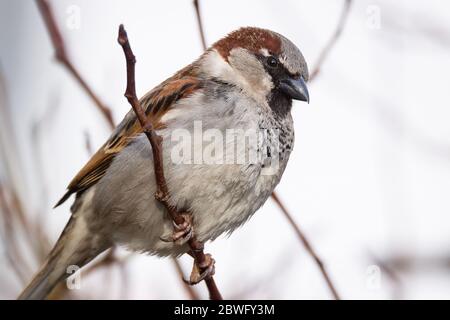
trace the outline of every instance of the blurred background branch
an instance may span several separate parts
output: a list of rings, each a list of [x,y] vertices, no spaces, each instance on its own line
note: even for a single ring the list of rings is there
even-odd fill
[[[43,18],[55,50],[55,56],[58,61],[65,66],[79,84],[92,100],[112,130],[115,126],[111,111],[98,97],[77,70],[68,56],[66,51],[65,44],[52,12],[50,5],[47,0],[36,0],[39,9]]]
[[[320,53],[316,63],[312,69],[310,73],[310,81],[316,78],[319,73],[324,62],[328,56],[339,39],[343,31],[349,15],[352,0],[344,0],[344,5],[337,25],[331,37],[325,46]]]
[[[326,270],[322,261],[312,247],[306,237],[297,224],[290,213],[288,211],[286,207],[280,199],[275,190],[271,197],[292,226],[300,240],[309,254],[310,254],[320,270],[332,295],[337,300],[341,299],[331,279]],[[310,82],[314,78],[322,64],[341,34],[344,25],[349,12],[351,0],[345,0],[344,9],[337,27],[332,38],[323,50],[316,66],[310,78]],[[207,50],[207,46],[205,38],[205,33],[200,8],[200,0],[194,0],[193,3],[194,4],[200,38],[202,43],[203,50]]]
[[[69,59],[67,54],[65,42],[62,36],[56,21],[51,7],[47,0],[36,0],[54,47],[57,60],[62,63],[68,71],[77,81],[81,87],[92,100],[112,130],[115,126],[112,116],[111,110],[100,99],[94,91],[83,78],[80,73]],[[109,267],[116,264],[121,265],[126,262],[128,256],[125,258],[120,259],[116,257],[115,252],[117,249],[114,247],[99,259],[88,266],[83,272],[86,275],[104,267]],[[85,133],[86,148],[91,156],[93,151],[89,135]],[[181,267],[176,259],[172,259],[175,269],[182,280],[184,276],[181,272]],[[191,287],[185,291],[192,297],[195,291]],[[182,281],[183,287],[190,287]]]

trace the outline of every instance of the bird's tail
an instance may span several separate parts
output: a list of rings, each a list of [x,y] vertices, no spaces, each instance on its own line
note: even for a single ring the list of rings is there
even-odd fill
[[[90,233],[82,216],[76,217],[72,216],[44,264],[18,298],[21,300],[27,299],[34,300],[45,299],[58,284],[69,276],[75,266],[80,268],[86,264],[99,254],[108,248],[108,246],[96,242]]]

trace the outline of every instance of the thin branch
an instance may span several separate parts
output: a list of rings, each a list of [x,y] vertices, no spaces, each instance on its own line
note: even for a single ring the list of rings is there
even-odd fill
[[[132,107],[151,145],[152,149],[154,167],[157,189],[155,197],[166,209],[173,221],[178,225],[185,223],[185,213],[178,212],[177,209],[169,204],[169,198],[170,196],[164,174],[162,152],[162,138],[153,129],[151,121],[145,114],[136,95],[135,82],[135,66],[136,60],[129,43],[126,31],[122,25],[119,26],[118,42],[122,47],[126,59],[127,79],[127,86],[125,96]],[[207,268],[204,267],[207,258],[203,250],[203,243],[197,240],[194,233],[188,242],[191,249],[196,265],[202,273]],[[209,291],[210,299],[221,301],[222,297],[211,274],[204,279]]]
[[[279,207],[286,217],[291,225],[294,229],[298,237],[303,244],[309,254],[311,255],[318,266],[333,296],[336,300],[340,300],[340,297],[329,275],[328,274],[322,261],[315,252],[308,240],[297,224],[295,222],[283,204],[279,199],[275,193],[272,193],[272,198]]]
[[[54,15],[47,0],[36,0],[39,9],[43,18],[52,42],[55,52],[55,56],[58,61],[67,68],[67,69],[74,77],[83,89],[93,101],[106,120],[112,130],[115,126],[112,116],[112,112],[98,97],[93,91],[74,66],[68,57],[60,30],[57,25]]]
[[[112,114],[109,108],[95,95],[93,91],[80,75],[77,69],[73,65],[69,59],[65,46],[65,42],[55,20],[50,4],[45,0],[37,0],[38,6],[45,23],[52,42],[57,60],[64,65],[79,83],[85,92],[90,96],[101,113],[109,125],[111,129],[114,129],[115,125],[112,118]],[[122,266],[126,259],[119,259],[114,255],[115,247],[114,247],[99,260],[93,264],[87,267],[83,274],[89,274],[101,268],[110,266],[116,263]],[[85,142],[86,148],[89,154],[93,153],[91,141],[87,132],[85,132]],[[192,288],[183,282],[183,286],[188,290],[192,290]],[[59,297],[65,294],[64,287],[60,292]]]
[[[46,26],[52,42],[55,52],[55,57],[62,65],[66,67],[69,72],[77,81],[85,92],[93,101],[100,113],[108,124],[111,130],[115,129],[115,124],[113,120],[111,110],[105,105],[81,76],[78,70],[74,66],[70,60],[67,53],[64,40],[58,27],[51,7],[47,0],[36,0],[37,4]],[[89,273],[104,266],[109,266],[115,263],[122,264],[125,259],[119,259],[112,253],[116,252],[113,247],[103,258],[87,268],[84,273]],[[89,154],[92,155],[93,151],[89,135],[85,131],[85,140],[86,148]],[[61,292],[65,291],[64,288]]]
[[[372,258],[375,263],[375,265],[379,267],[383,273],[384,274],[391,280],[393,286],[392,295],[392,300],[402,300],[403,298],[404,291],[403,284],[402,280],[399,274],[400,269],[399,271],[395,266],[390,265],[388,261],[384,261],[380,259],[373,255],[372,254]]]
[[[204,31],[203,24],[201,16],[199,1],[197,0],[193,0],[193,4],[195,9],[198,26],[200,37],[202,44],[203,50],[206,50],[207,48],[207,44]]]
[[[318,266],[326,282],[335,299],[339,300],[340,298],[329,276],[326,271],[322,262],[312,248],[308,240],[294,220],[291,214],[287,210],[285,206],[274,191],[272,194],[272,198],[279,207],[297,234],[300,240],[313,258]],[[309,81],[314,80],[320,71],[321,67],[342,33],[349,13],[352,0],[345,0],[343,9],[337,26],[331,38],[321,52],[317,62],[310,75]]]
[[[345,0],[341,14],[336,28],[334,32],[326,45],[322,50],[316,63],[314,68],[312,70],[309,79],[311,81],[317,76],[324,62],[332,49],[341,35],[347,20],[348,15],[351,6],[352,0]]]

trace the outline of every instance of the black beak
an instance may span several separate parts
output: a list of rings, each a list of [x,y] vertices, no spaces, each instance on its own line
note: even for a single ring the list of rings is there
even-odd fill
[[[309,102],[309,93],[305,82],[302,76],[297,79],[290,78],[283,80],[281,80],[280,83],[279,87],[282,92],[283,92],[292,99]]]

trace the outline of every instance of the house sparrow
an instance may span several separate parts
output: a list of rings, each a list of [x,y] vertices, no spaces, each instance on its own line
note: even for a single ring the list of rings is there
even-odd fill
[[[178,256],[190,250],[186,243],[193,229],[199,241],[213,240],[223,233],[230,233],[250,218],[258,208],[262,206],[279,182],[287,163],[294,141],[293,121],[290,113],[293,99],[310,102],[305,82],[309,79],[307,65],[299,49],[282,35],[265,29],[246,27],[233,32],[214,44],[194,62],[181,70],[142,97],[140,101],[158,134],[163,138],[163,155],[165,174],[171,195],[170,204],[192,214],[192,228],[178,228],[178,235],[173,238],[174,226],[163,207],[154,197],[156,189],[151,148],[133,111],[128,113],[107,141],[93,156],[68,186],[68,191],[56,205],[62,204],[72,193],[76,195],[70,219],[43,267],[22,293],[19,299],[41,299],[46,297],[57,284],[68,276],[67,267],[74,265],[81,267],[113,245],[122,245],[132,250],[160,256]],[[258,142],[232,144],[226,135],[229,129],[258,132]],[[226,150],[211,147],[212,140],[221,141]],[[236,156],[246,155],[244,161],[235,161]],[[251,162],[247,159],[253,152],[257,159]],[[273,169],[268,173],[264,171],[269,167]],[[208,131],[209,140],[204,137]],[[171,238],[177,241],[166,241]]]

